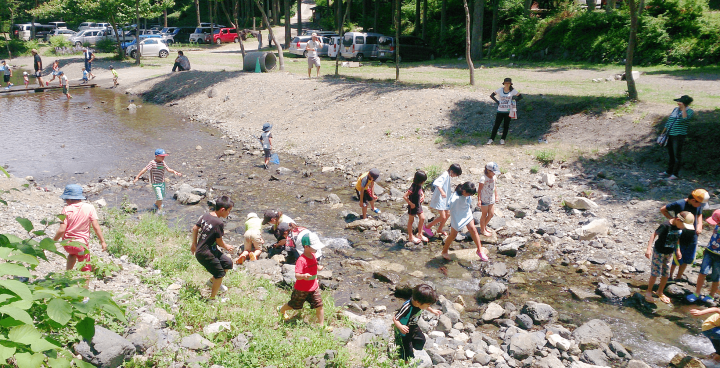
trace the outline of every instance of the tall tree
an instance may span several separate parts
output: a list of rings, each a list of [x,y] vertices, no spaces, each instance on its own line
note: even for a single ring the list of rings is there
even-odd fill
[[[420,30],[421,10],[421,0],[415,0],[415,6],[416,4],[415,11],[415,18],[413,34],[417,36],[418,35],[420,34]]]
[[[195,9],[196,13],[196,19],[197,27],[200,27],[201,25],[201,20],[200,9],[199,0],[194,0]]]
[[[638,100],[638,94],[632,72],[633,61],[638,29],[638,0],[626,0],[630,11],[630,21],[631,19],[625,67],[625,74],[628,90],[628,97],[632,100]]]
[[[255,0],[255,3],[262,14],[262,18],[266,28],[268,29],[269,34],[269,38],[275,45],[277,49],[279,60],[279,70],[284,72],[284,64],[283,53],[282,48],[275,38],[272,28],[270,24],[266,13],[261,4],[259,0]]]
[[[533,0],[524,0],[524,13],[526,17],[528,17],[530,16],[530,12],[532,5]]]
[[[349,16],[351,4],[351,0],[346,0],[347,7],[346,8],[343,16],[341,20],[340,19],[340,24],[338,28],[338,34],[340,35],[341,45],[342,45],[342,41],[344,36],[344,26],[346,18]],[[339,47],[335,62],[335,76],[339,76],[339,61],[341,56]]]
[[[471,57],[474,59],[480,59],[483,57],[482,52],[482,40],[483,32],[484,14],[485,0],[475,0],[473,8],[473,19],[471,33]]]
[[[362,18],[360,24],[364,32],[367,32],[367,0],[359,0],[362,1]]]
[[[233,10],[234,8],[233,19],[227,11],[224,1],[220,1],[219,3],[224,14],[225,14],[229,24],[234,28],[238,34],[238,42],[241,50],[241,54],[244,60],[245,55],[246,55],[244,47],[243,39],[244,33],[241,34],[241,31],[239,25],[239,14],[240,0],[232,0]]]
[[[428,4],[428,0],[423,0],[423,4],[422,23],[422,37],[425,41],[426,39],[426,30],[427,18]]]
[[[399,79],[400,71],[400,60],[401,62],[400,53],[400,46],[401,22],[401,0],[395,0],[395,12],[396,10],[395,19],[395,53],[396,81],[400,80]]]
[[[488,50],[488,57],[490,57],[493,51],[496,44],[498,23],[499,9],[500,4],[499,0],[493,0],[493,14],[492,23],[491,38],[491,42],[490,46]]]
[[[468,63],[470,81],[470,85],[475,85],[474,72],[474,66],[471,55],[471,33],[470,14],[468,5],[467,0],[463,0],[464,9],[465,13],[466,45],[465,49],[466,59],[467,65]]]
[[[10,26],[14,25],[15,17],[18,13],[20,6],[20,0],[0,0],[0,15],[6,16],[7,15],[10,21]],[[8,58],[11,59],[13,57],[9,46],[10,42],[6,42],[6,46],[8,54]],[[11,39],[12,37],[12,27],[8,34]]]
[[[296,0],[297,2],[297,36],[303,35],[302,34],[302,10],[301,8],[302,0]]]
[[[440,34],[440,42],[444,42],[445,41],[447,25],[447,0],[442,0],[441,3],[441,13]]]
[[[378,32],[378,22],[379,14],[380,0],[374,0],[374,9],[373,26],[373,30],[374,32]]]
[[[285,43],[285,48],[288,49],[291,41],[291,37],[290,16],[290,0],[284,0],[284,9]]]

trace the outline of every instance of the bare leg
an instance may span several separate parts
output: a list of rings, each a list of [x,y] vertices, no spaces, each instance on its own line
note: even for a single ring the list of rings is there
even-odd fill
[[[410,241],[414,243],[419,243],[417,238],[413,235],[413,226],[415,216],[414,215],[410,215],[408,220],[407,227],[407,232],[409,237],[409,241]],[[417,229],[421,229],[420,225]]]
[[[371,199],[369,202],[370,209],[371,208],[374,212],[375,208],[375,204],[376,200],[375,199]]]
[[[450,260],[449,253],[449,249],[450,245],[455,239],[458,233],[458,231],[451,227],[451,230],[446,240],[441,254],[444,259]]]
[[[476,245],[477,249],[478,252],[482,252],[483,248],[477,232],[477,229],[475,227],[474,221],[471,221],[467,226],[467,228],[472,238]]]
[[[215,299],[220,288],[222,284],[222,278],[215,278],[213,277],[212,279],[213,283],[210,299]]]
[[[683,275],[686,268],[687,268],[687,264],[681,264],[678,268],[678,273],[676,277],[676,279],[681,279]]]
[[[423,235],[423,228],[425,221],[425,217],[424,213],[420,213],[419,215],[418,213],[418,225],[417,230],[418,228],[418,233],[417,237],[422,241],[427,242],[428,238]]]
[[[290,317],[287,314],[288,311],[292,309],[288,304],[286,304],[282,306],[282,307],[279,311],[280,316],[284,319],[286,320]]]
[[[695,294],[699,296],[701,295],[701,291],[704,284],[706,278],[705,274],[699,273],[696,286],[696,290]],[[716,290],[717,288],[717,283],[713,283],[713,288],[714,286]]]
[[[162,204],[163,206],[162,202],[164,201],[160,200],[156,200],[155,204],[159,211],[160,210],[162,209]]]
[[[446,223],[449,218],[449,212],[448,210],[444,210],[439,214],[441,215],[437,233],[441,234],[445,234],[444,230],[443,230]]]
[[[312,67],[309,67],[308,70],[308,76],[310,80],[311,76]]]
[[[661,277],[661,279],[657,293],[660,300],[664,303],[670,303],[670,299],[665,295],[664,294],[664,290],[668,280],[668,277]]]
[[[714,296],[717,292],[718,291],[718,287],[720,284],[720,282],[714,282],[711,284],[711,288],[709,296],[712,298],[714,298]]]
[[[319,77],[319,74],[320,68],[319,65],[316,69],[316,77],[320,78]]]
[[[670,269],[669,278],[672,279],[672,276],[676,268],[675,261],[674,263],[674,258],[673,258],[671,267]]]
[[[651,276],[648,282],[648,286],[645,295],[645,300],[648,302],[653,303],[654,301],[653,297],[652,296],[653,287],[657,279],[657,277],[655,276]]]
[[[72,270],[74,267],[77,261],[77,256],[75,255],[68,255],[66,262],[66,270]]]
[[[362,203],[362,218],[365,219],[367,218],[367,205],[366,203]]]
[[[320,307],[316,309],[316,314],[318,322],[319,325],[323,325],[324,321],[324,308],[322,307]]]

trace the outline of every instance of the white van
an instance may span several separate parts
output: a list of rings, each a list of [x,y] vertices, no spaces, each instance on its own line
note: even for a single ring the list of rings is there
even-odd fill
[[[328,49],[327,53],[329,58],[333,59],[336,59],[342,45],[342,37],[338,36],[332,36],[329,41],[328,44]]]
[[[362,61],[367,58],[377,58],[379,49],[378,44],[378,39],[384,35],[377,33],[346,32],[342,41],[341,54],[342,57],[348,59],[353,59],[357,61]]]

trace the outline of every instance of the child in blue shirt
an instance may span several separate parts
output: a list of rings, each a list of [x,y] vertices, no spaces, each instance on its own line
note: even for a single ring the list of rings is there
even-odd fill
[[[451,178],[460,176],[463,172],[459,164],[452,164],[449,169],[433,181],[433,194],[429,206],[434,209],[438,210],[439,214],[435,219],[424,227],[424,233],[429,237],[433,237],[435,234],[432,229],[436,225],[438,225],[437,233],[441,235],[448,235],[443,231],[446,221],[450,218],[448,200],[451,193]]]
[[[449,209],[451,221],[451,231],[446,240],[441,254],[444,259],[450,260],[449,249],[450,245],[455,239],[457,235],[463,228],[467,229],[477,248],[476,252],[482,262],[488,261],[488,250],[482,246],[474,221],[472,213],[474,202],[472,198],[476,193],[476,186],[471,182],[466,182],[456,187],[455,191],[449,200]]]
[[[88,71],[83,66],[82,71],[82,83],[80,84],[84,84],[88,83],[89,79],[88,78]]]
[[[696,286],[696,292],[687,296],[687,302],[694,303],[698,300],[707,303],[712,302],[720,284],[720,226],[717,225],[720,223],[720,210],[715,210],[710,218],[706,219],[708,223],[715,226],[710,240],[708,245],[705,249],[702,263]],[[701,291],[706,278],[712,283],[709,295],[702,295]]]

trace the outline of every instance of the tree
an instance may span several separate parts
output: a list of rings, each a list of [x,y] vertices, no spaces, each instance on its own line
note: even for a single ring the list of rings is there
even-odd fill
[[[302,33],[302,13],[301,8],[302,0],[297,0],[297,36],[300,36]]]
[[[291,37],[290,16],[290,0],[284,0],[284,5],[285,39],[285,48],[288,49],[291,41]]]
[[[441,13],[440,34],[440,42],[444,42],[446,34],[447,22],[447,0],[441,0]]]
[[[342,42],[344,35],[344,23],[350,12],[351,2],[351,0],[346,0],[347,6],[338,28],[338,33],[340,36],[340,42]],[[335,76],[339,76],[339,61],[341,57],[340,53],[340,49],[339,47],[338,52],[338,53],[336,57],[335,70]]]
[[[474,74],[474,67],[471,56],[471,42],[470,19],[470,14],[468,5],[467,0],[463,0],[464,9],[465,13],[466,43],[466,61],[468,65],[470,78],[470,85],[475,85]]]
[[[14,23],[15,17],[18,13],[20,6],[20,0],[0,0],[0,16],[5,14],[9,16],[10,24],[9,22],[11,28],[8,32],[9,37],[12,38],[12,26]],[[12,59],[12,54],[10,50],[10,44],[8,41],[6,44],[9,59]]]
[[[201,25],[201,20],[200,11],[199,0],[194,0],[195,9],[196,13],[196,19],[197,27],[200,27]]]
[[[267,15],[265,11],[261,5],[259,0],[255,0],[256,7],[261,11],[263,21],[269,33],[269,38],[275,45],[277,49],[279,58],[279,70],[284,72],[284,65],[283,52],[280,44],[276,40],[271,26],[268,19]],[[297,1],[300,2],[302,1]]]
[[[427,18],[428,4],[428,0],[423,0],[423,4],[422,23],[422,36],[421,36],[425,41],[426,37],[426,30]]]
[[[396,81],[400,80],[399,79],[400,69],[400,46],[401,22],[401,0],[395,0],[396,15],[395,18],[395,53]]]
[[[416,9],[415,14],[415,20],[413,34],[417,35],[416,36],[420,34],[420,30],[421,10],[421,0],[415,0]]]
[[[482,54],[482,40],[483,32],[484,12],[485,0],[474,0],[473,13],[472,34],[471,41],[471,57],[475,59],[481,59],[483,55]]]
[[[527,18],[528,17],[530,16],[530,12],[532,5],[533,0],[524,0],[524,14]]]
[[[631,20],[628,44],[625,67],[625,74],[628,90],[628,97],[632,100],[638,100],[638,95],[634,79],[632,73],[632,68],[634,55],[634,51],[637,39],[638,25],[638,12],[639,12],[637,0],[629,0],[627,1],[630,12],[630,20]]]
[[[492,23],[491,38],[491,42],[490,46],[488,50],[488,58],[494,50],[496,43],[497,36],[498,20],[500,0],[493,0],[493,14]]]

